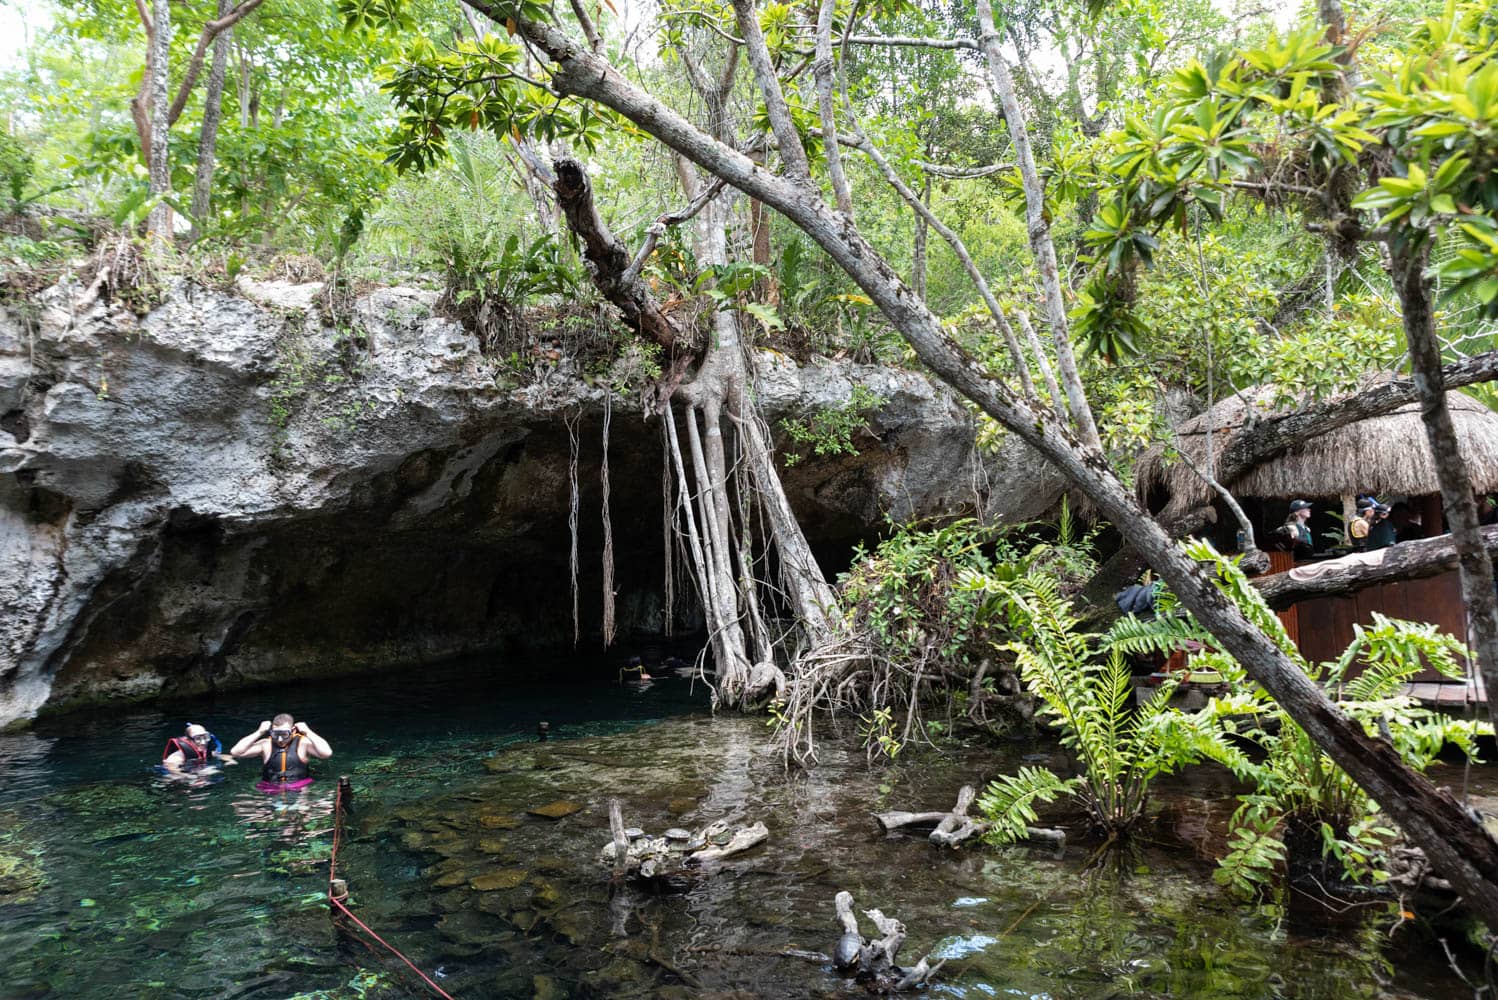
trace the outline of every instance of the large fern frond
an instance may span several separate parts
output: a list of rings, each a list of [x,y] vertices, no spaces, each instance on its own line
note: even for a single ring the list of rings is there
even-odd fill
[[[991,782],[976,802],[980,814],[991,824],[984,835],[986,841],[996,844],[1010,843],[1025,838],[1027,827],[1038,821],[1034,806],[1038,802],[1049,803],[1062,796],[1074,794],[1080,785],[1079,778],[1062,779],[1047,769],[1035,767],[1020,767],[1015,775],[1003,775]]]

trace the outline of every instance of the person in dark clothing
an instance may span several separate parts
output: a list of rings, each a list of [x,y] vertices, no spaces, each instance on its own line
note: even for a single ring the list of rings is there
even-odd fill
[[[295,722],[293,715],[281,713],[271,721],[263,721],[256,731],[243,738],[229,751],[234,757],[251,757],[260,754],[262,761],[262,781],[269,784],[288,784],[306,781],[310,776],[308,764],[310,756],[328,760],[333,754],[330,745],[304,722]]]
[[[1298,499],[1291,502],[1288,516],[1285,522],[1276,532],[1278,546],[1281,550],[1294,552],[1298,556],[1309,556],[1314,550],[1314,542],[1308,522],[1311,515],[1312,503],[1302,499]]]
[[[1367,551],[1376,551],[1393,545],[1397,540],[1395,527],[1390,518],[1392,510],[1389,506],[1375,501],[1369,515],[1369,530],[1365,547]]]
[[[1423,522],[1421,516],[1413,510],[1407,502],[1401,501],[1393,505],[1389,519],[1394,529],[1397,542],[1405,542],[1425,537]]]
[[[1151,620],[1155,617],[1157,600],[1160,587],[1159,582],[1134,584],[1124,588],[1115,594],[1114,599],[1116,604],[1125,615],[1133,614],[1142,620]]]

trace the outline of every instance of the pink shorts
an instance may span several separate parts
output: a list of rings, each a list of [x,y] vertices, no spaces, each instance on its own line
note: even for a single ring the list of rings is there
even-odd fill
[[[312,784],[314,780],[312,776],[292,782],[269,782],[263,780],[257,783],[255,787],[262,792],[274,794],[301,790]]]

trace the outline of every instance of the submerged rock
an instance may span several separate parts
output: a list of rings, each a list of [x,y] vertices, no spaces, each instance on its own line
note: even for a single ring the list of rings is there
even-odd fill
[[[527,810],[527,814],[550,819],[559,819],[574,814],[583,808],[581,804],[568,800],[560,800]]]
[[[519,869],[503,869],[474,877],[469,880],[469,884],[473,889],[484,892],[516,888],[525,882],[528,876],[526,871]]]

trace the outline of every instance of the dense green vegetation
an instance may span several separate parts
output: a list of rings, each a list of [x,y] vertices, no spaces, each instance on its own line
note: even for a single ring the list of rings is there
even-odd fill
[[[656,241],[629,269],[704,355],[721,345],[725,315],[748,340],[789,353],[913,364],[908,332],[797,226],[746,197],[724,198],[693,238],[685,219],[661,219],[697,196],[699,180],[626,116],[558,88],[519,23],[564,21],[627,77],[759,161],[799,165],[985,372],[1011,387],[1042,371],[1050,383],[1027,389],[1044,410],[1064,410],[1054,379],[1076,353],[1107,459],[1124,474],[1141,448],[1169,437],[1169,416],[1266,382],[1286,404],[1330,396],[1403,363],[1413,309],[1436,302],[1440,359],[1490,347],[1498,303],[1498,19],[1487,5],[1385,3],[1354,12],[1357,25],[1239,19],[1197,0],[1012,6],[998,26],[1044,186],[1026,183],[1018,133],[983,89],[980,49],[919,41],[979,36],[983,25],[965,5],[901,2],[756,7],[782,109],[720,47],[746,28],[727,5],[669,2],[632,24],[606,3],[554,9],[535,0],[469,9],[449,2],[272,0],[132,8],[89,0],[53,0],[35,37],[0,79],[10,123],[0,150],[9,277],[39,267],[54,274],[104,247],[141,239],[153,275],[335,274],[343,291],[358,281],[426,281],[497,359],[496,379],[527,366],[535,307],[550,307],[548,323],[618,334],[553,194],[554,167],[570,155],[585,160],[600,214],[630,249]],[[778,715],[790,743],[810,742],[810,710],[853,708],[871,750],[889,757],[962,721],[1017,724],[1026,694],[1076,757],[1078,774],[1065,780],[1039,768],[997,780],[983,800],[997,840],[1019,836],[1037,803],[1075,796],[1098,832],[1121,838],[1142,819],[1156,775],[1213,760],[1246,785],[1222,878],[1239,889],[1257,889],[1295,841],[1308,842],[1349,878],[1377,879],[1391,836],[1370,796],[1186,613],[1101,636],[1082,634],[1066,598],[1097,566],[1070,518],[1052,533],[999,535],[976,523],[901,530],[849,572],[813,661],[825,666]],[[1428,630],[1380,620],[1336,664],[1305,664],[1235,567],[1197,546],[1235,608],[1296,668],[1341,690],[1337,705],[1369,736],[1383,732],[1408,767],[1423,768],[1447,740],[1469,750],[1476,728],[1435,721],[1393,695],[1422,659],[1453,673],[1459,649]],[[1132,713],[1124,655],[1190,640],[1236,693],[1193,714],[1169,711],[1165,697]],[[863,390],[848,405],[783,424],[795,455],[846,453],[876,399]],[[813,80],[834,68],[813,58],[818,15],[837,22],[841,144],[831,143]],[[1063,299],[1045,320],[1062,344],[1015,338],[1051,280]],[[632,347],[646,382],[668,367],[642,336]],[[733,578],[725,513],[718,579]],[[1035,246],[1049,240],[1060,258],[1053,277]],[[1082,412],[1059,416],[1087,447]],[[144,73],[150,35],[166,64]],[[981,442],[993,446],[1002,433],[983,416]],[[753,575],[749,541],[733,556]],[[854,40],[855,20],[884,42]],[[1347,681],[1354,660],[1372,667]]]

